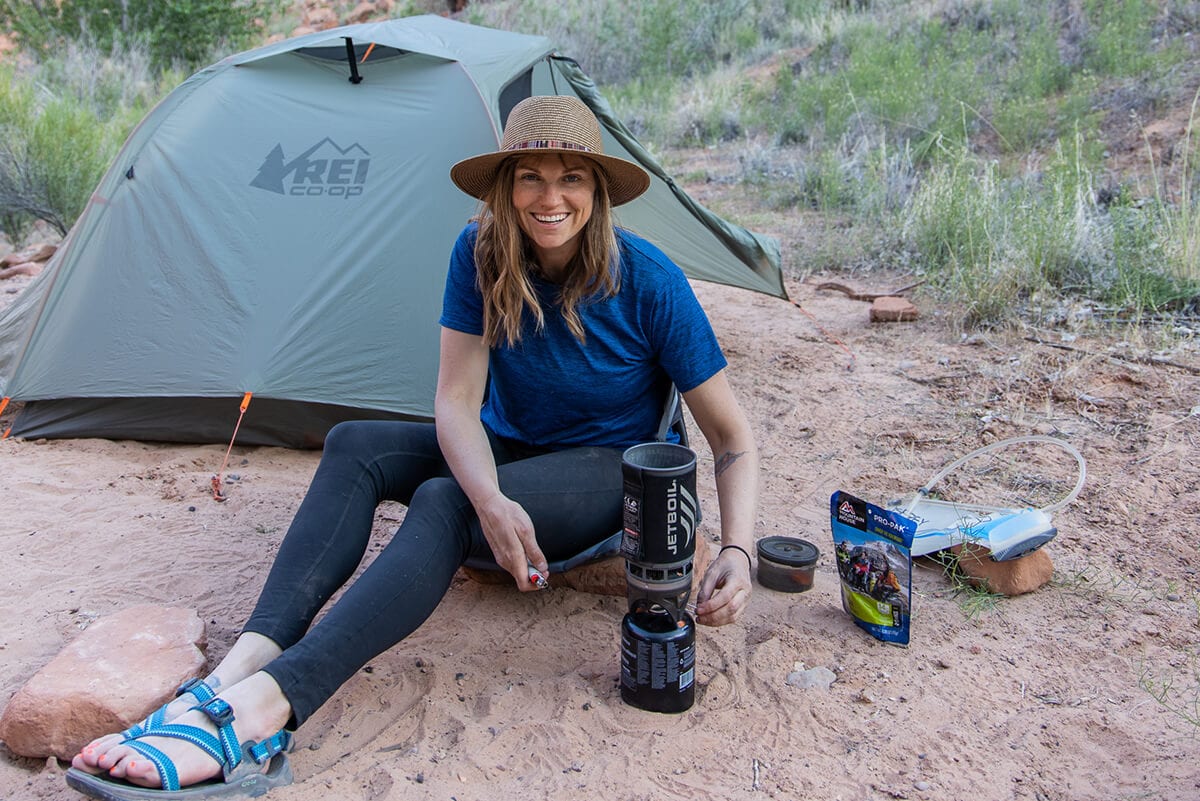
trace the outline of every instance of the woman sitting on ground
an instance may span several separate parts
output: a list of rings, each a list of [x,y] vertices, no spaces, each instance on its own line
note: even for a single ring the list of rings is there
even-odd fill
[[[524,592],[535,589],[528,571],[584,551],[620,529],[622,516],[622,452],[653,437],[670,386],[678,386],[715,459],[723,549],[700,580],[695,617],[700,624],[721,625],[737,620],[751,593],[750,558],[757,489],[757,455],[750,428],[726,380],[724,355],[682,271],[654,246],[613,224],[611,209],[644,193],[650,178],[638,165],[603,154],[598,121],[576,98],[549,96],[524,100],[510,114],[501,150],[462,161],[450,173],[457,186],[482,201],[480,218],[465,228],[453,250],[444,298],[435,424],[382,421],[344,423],[332,428],[311,486],[284,540],[255,609],[228,654],[208,676],[185,685],[176,699],[130,730],[96,739],[75,756],[67,781],[81,792],[107,799],[171,798],[179,788],[205,783],[206,797],[276,786],[290,780],[286,754],[294,731],[366,663],[410,634],[433,612],[465,559],[493,558]],[[404,520],[386,547],[315,626],[309,627],[329,599],[350,580],[365,553],[376,507],[384,499],[407,504]]]

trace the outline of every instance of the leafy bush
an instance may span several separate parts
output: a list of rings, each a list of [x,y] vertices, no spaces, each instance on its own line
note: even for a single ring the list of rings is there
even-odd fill
[[[1099,203],[1093,180],[1097,158],[1090,155],[1081,134],[1058,144],[1044,169],[1005,179],[995,162],[979,158],[960,148],[951,160],[928,170],[904,214],[905,234],[935,286],[959,306],[961,322],[969,326],[998,324],[1024,311],[1036,315],[1036,299],[1075,297],[1109,303],[1117,314],[1132,319],[1183,307],[1200,296],[1200,266],[1196,265],[1200,217],[1185,191],[1177,202],[1135,202],[1124,196],[1107,205]]]
[[[762,41],[765,33],[773,33],[787,14],[781,3],[756,0],[644,0],[635,4],[619,0],[581,0],[565,3],[554,0],[509,0],[502,2],[469,4],[465,19],[475,24],[546,36],[564,54],[576,59],[598,84],[621,84],[632,80],[653,81],[703,75]]]
[[[0,91],[0,213],[10,237],[18,239],[33,219],[45,220],[63,235],[78,216],[112,156],[112,136],[109,127],[89,110],[69,100],[53,99],[39,103],[30,87],[10,80]]]
[[[140,43],[145,45],[155,66],[163,69],[179,63],[191,68],[203,65],[217,47],[238,48],[260,37],[261,21],[282,7],[280,0],[95,0],[0,0],[0,24],[16,33],[23,47],[40,58],[50,55],[67,41],[83,39],[92,42],[103,52]]]
[[[69,43],[61,52],[20,74],[11,66],[0,68],[0,227],[14,242],[22,240],[33,220],[43,220],[64,235],[78,217],[98,182],[130,131],[156,101],[182,78],[177,72],[151,76],[145,53],[134,50],[104,56],[86,46]]]

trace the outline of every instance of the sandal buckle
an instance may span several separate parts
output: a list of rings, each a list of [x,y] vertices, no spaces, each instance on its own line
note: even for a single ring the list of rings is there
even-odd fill
[[[234,713],[232,708],[225,700],[218,697],[215,697],[193,708],[198,709],[208,716],[213,723],[219,728],[232,724],[235,719]]]

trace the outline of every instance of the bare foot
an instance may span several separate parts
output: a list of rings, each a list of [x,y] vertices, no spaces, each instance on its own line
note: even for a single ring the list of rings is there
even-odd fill
[[[259,672],[230,687],[219,695],[234,711],[234,731],[239,742],[264,740],[283,728],[291,715],[290,705],[273,678],[267,674]],[[222,766],[198,746],[184,740],[150,734],[135,740],[160,751],[174,764],[180,788],[185,787],[222,775]],[[164,786],[155,763],[126,743],[108,748],[97,760],[98,767],[107,769],[110,775],[141,786],[156,788]],[[197,710],[189,710],[175,719],[174,724],[193,726],[216,737],[218,730],[208,716]]]

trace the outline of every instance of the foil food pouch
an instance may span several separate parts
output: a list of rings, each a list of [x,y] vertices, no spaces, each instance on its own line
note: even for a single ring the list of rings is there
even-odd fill
[[[911,549],[917,523],[896,511],[873,505],[842,491],[837,491],[831,497],[831,528],[840,581],[842,605],[857,625],[881,641],[901,645],[909,644],[910,626],[912,561]]]

